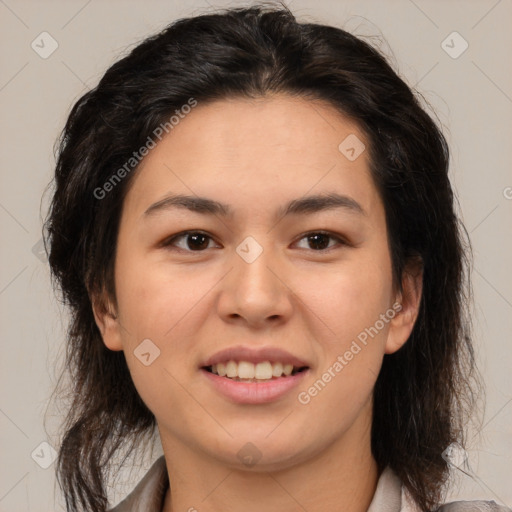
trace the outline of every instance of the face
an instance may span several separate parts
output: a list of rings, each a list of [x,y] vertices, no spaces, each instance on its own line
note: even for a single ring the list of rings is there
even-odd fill
[[[393,353],[407,340],[416,316],[418,294],[400,294],[394,287],[384,208],[369,171],[368,143],[358,126],[324,103],[280,95],[258,100],[234,99],[197,106],[150,151],[139,168],[124,201],[118,237],[115,270],[117,302],[115,318],[94,310],[105,344],[112,350],[123,350],[133,381],[143,401],[155,415],[164,445],[183,445],[206,458],[232,466],[243,465],[245,454],[259,458],[258,467],[269,469],[294,465],[349,437],[362,440],[370,422],[372,392],[385,353]],[[282,376],[280,365],[294,365],[293,374],[268,379],[268,370]],[[222,365],[206,369],[215,362],[228,364],[231,377],[212,374],[209,369],[223,374]],[[255,372],[264,379],[244,382],[237,379]],[[405,302],[405,295],[417,301]]]

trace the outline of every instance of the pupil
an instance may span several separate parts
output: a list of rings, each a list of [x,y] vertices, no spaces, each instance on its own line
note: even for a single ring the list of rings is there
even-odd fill
[[[328,241],[329,237],[327,235],[323,234],[317,234],[313,235],[309,236],[310,241],[314,240],[312,245],[316,247],[315,248],[319,249],[323,249],[327,247],[328,246]],[[318,243],[318,238],[322,239],[327,242],[327,243]],[[322,247],[317,247],[320,246]]]
[[[207,237],[205,235],[201,234],[191,234],[193,235],[189,235],[189,239],[188,237],[189,243],[192,238],[194,241],[191,245],[190,243],[187,244],[190,249],[205,248],[204,245],[204,241],[205,241]],[[197,244],[197,240],[198,238],[203,240],[203,244]],[[206,248],[208,244],[206,242]]]

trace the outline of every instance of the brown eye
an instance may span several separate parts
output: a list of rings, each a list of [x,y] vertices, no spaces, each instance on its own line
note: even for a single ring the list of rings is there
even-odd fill
[[[307,234],[300,239],[302,240],[307,239],[308,248],[307,246],[306,249],[311,249],[316,252],[327,252],[334,247],[336,244],[329,246],[329,240],[335,240],[340,245],[349,245],[341,238],[331,233],[327,232],[320,231],[318,232],[312,232]]]
[[[186,252],[202,252],[209,248],[209,242],[213,241],[212,237],[200,231],[185,231],[167,239],[160,245],[171,249],[175,247]],[[302,247],[316,252],[330,252],[331,249],[335,249],[337,245],[345,246],[349,245],[344,239],[329,232],[320,231],[307,233],[299,240],[307,240],[307,247]],[[330,244],[331,240],[336,243]]]
[[[208,248],[208,245],[212,238],[204,233],[197,231],[186,231],[170,238],[165,241],[161,246],[167,247],[172,246],[176,246],[180,249],[191,252],[200,252]],[[185,243],[180,246],[178,245],[177,241],[180,241],[185,239]]]

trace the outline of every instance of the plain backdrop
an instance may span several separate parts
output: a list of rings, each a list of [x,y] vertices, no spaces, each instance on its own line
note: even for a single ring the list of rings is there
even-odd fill
[[[97,82],[108,67],[144,37],[157,31],[178,18],[207,12],[213,8],[250,5],[246,2],[178,1],[63,0],[59,1],[0,0],[1,73],[0,78],[1,127],[0,258],[1,364],[0,427],[0,512],[42,512],[64,510],[54,471],[52,444],[64,408],[46,409],[58,377],[63,353],[66,316],[51,290],[47,263],[41,249],[41,227],[49,199],[42,194],[52,177],[54,166],[53,147],[73,103]],[[394,69],[434,107],[451,147],[451,175],[463,218],[474,247],[475,337],[478,361],[486,383],[487,400],[483,425],[468,447],[468,475],[454,469],[452,488],[446,499],[491,499],[512,507],[512,340],[512,278],[510,267],[512,260],[512,79],[510,55],[512,48],[512,1],[503,0],[428,1],[424,0],[286,1],[299,20],[332,24],[374,42],[389,56]],[[135,460],[110,492],[114,504],[128,493],[162,452],[157,442],[154,454]]]

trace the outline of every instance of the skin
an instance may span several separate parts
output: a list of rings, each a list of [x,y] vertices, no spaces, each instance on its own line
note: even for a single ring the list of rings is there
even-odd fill
[[[385,354],[393,353],[407,341],[417,316],[421,292],[421,275],[404,274],[402,294],[393,285],[384,207],[370,175],[367,149],[352,162],[337,148],[348,135],[354,134],[369,147],[359,127],[325,103],[276,94],[259,100],[231,99],[197,106],[143,159],[123,204],[115,266],[117,304],[110,300],[106,312],[95,297],[94,315],[108,349],[123,350],[137,391],[156,418],[173,493],[165,498],[164,511],[243,511],[292,512],[303,506],[309,512],[324,510],[366,511],[374,495],[379,475],[370,447],[373,389]],[[234,404],[215,390],[199,370],[200,363],[219,350],[241,343],[254,347],[278,346],[310,363],[311,371],[302,385],[279,400],[263,405]],[[306,406],[296,396],[317,381],[365,328],[372,326],[397,301],[403,307]],[[289,200],[332,191],[351,197],[366,211],[361,215],[341,208],[275,219],[275,212]],[[170,193],[195,195],[221,201],[234,209],[233,217],[209,216],[177,208],[144,217],[144,210]],[[248,264],[235,250],[248,235],[254,238],[264,250],[254,262]],[[160,355],[148,366],[143,365],[133,352],[148,337],[160,350]],[[201,230],[209,235],[199,250],[187,236],[164,248],[158,244],[185,230]],[[348,246],[326,238],[330,251],[320,250],[304,235],[326,230],[347,240]],[[236,453],[250,441],[262,455],[254,466],[245,466]]]

